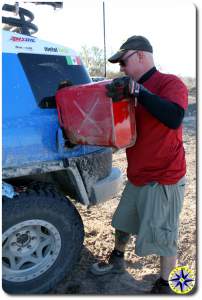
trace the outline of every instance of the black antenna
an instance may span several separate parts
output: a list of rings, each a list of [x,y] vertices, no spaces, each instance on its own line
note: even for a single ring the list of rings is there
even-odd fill
[[[106,45],[105,30],[105,4],[103,0],[103,26],[104,40],[104,76],[106,79]]]

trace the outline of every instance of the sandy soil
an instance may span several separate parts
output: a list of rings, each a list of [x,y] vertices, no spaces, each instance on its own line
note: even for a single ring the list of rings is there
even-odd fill
[[[99,277],[93,277],[89,272],[89,268],[92,263],[106,258],[109,252],[113,249],[114,241],[114,230],[111,226],[111,219],[120,199],[126,180],[126,163],[125,150],[117,151],[113,156],[113,166],[117,166],[123,171],[124,177],[124,182],[123,187],[117,197],[95,207],[87,208],[79,204],[75,204],[82,217],[85,228],[85,241],[83,250],[81,254],[81,259],[74,269],[71,275],[62,282],[52,293],[57,294],[97,295],[128,295],[141,294],[150,290],[155,279],[158,278],[159,268],[159,257],[152,255],[145,257],[139,257],[134,254],[134,247],[135,237],[132,237],[130,243],[128,244],[125,256],[127,268],[127,271],[121,275],[107,275]],[[183,210],[180,216],[180,233],[178,255],[178,265],[182,266],[186,265],[196,273],[196,154],[196,104],[193,98],[190,98],[190,104],[184,120],[184,144],[186,153],[187,165],[187,184]]]

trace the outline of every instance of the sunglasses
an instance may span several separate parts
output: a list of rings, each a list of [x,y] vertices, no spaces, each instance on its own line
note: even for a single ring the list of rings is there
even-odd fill
[[[119,65],[122,67],[126,67],[127,63],[127,60],[133,55],[139,51],[136,51],[132,53],[123,59],[122,59],[119,61]]]

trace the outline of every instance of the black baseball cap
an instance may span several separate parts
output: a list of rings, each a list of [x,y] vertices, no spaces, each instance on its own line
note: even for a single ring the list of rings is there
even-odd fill
[[[120,61],[124,54],[129,50],[135,50],[146,51],[152,53],[153,53],[153,49],[150,43],[146,38],[142,36],[138,36],[134,35],[126,40],[127,41],[123,43],[118,51],[112,56],[107,60],[112,63],[116,63]]]

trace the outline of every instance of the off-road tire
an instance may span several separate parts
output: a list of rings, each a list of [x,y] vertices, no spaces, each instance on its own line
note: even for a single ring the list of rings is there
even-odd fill
[[[58,193],[51,185],[41,184],[34,184],[31,188],[15,197],[13,199],[3,198],[2,212],[3,222],[3,233],[7,231],[15,225],[30,220],[42,220],[54,226],[57,230],[60,236],[61,242],[60,250],[56,259],[49,269],[34,279],[26,280],[22,282],[9,281],[3,279],[3,287],[4,291],[10,294],[44,294],[56,287],[56,285],[68,275],[79,258],[83,243],[84,237],[84,230],[82,220],[78,212],[70,200]]]

